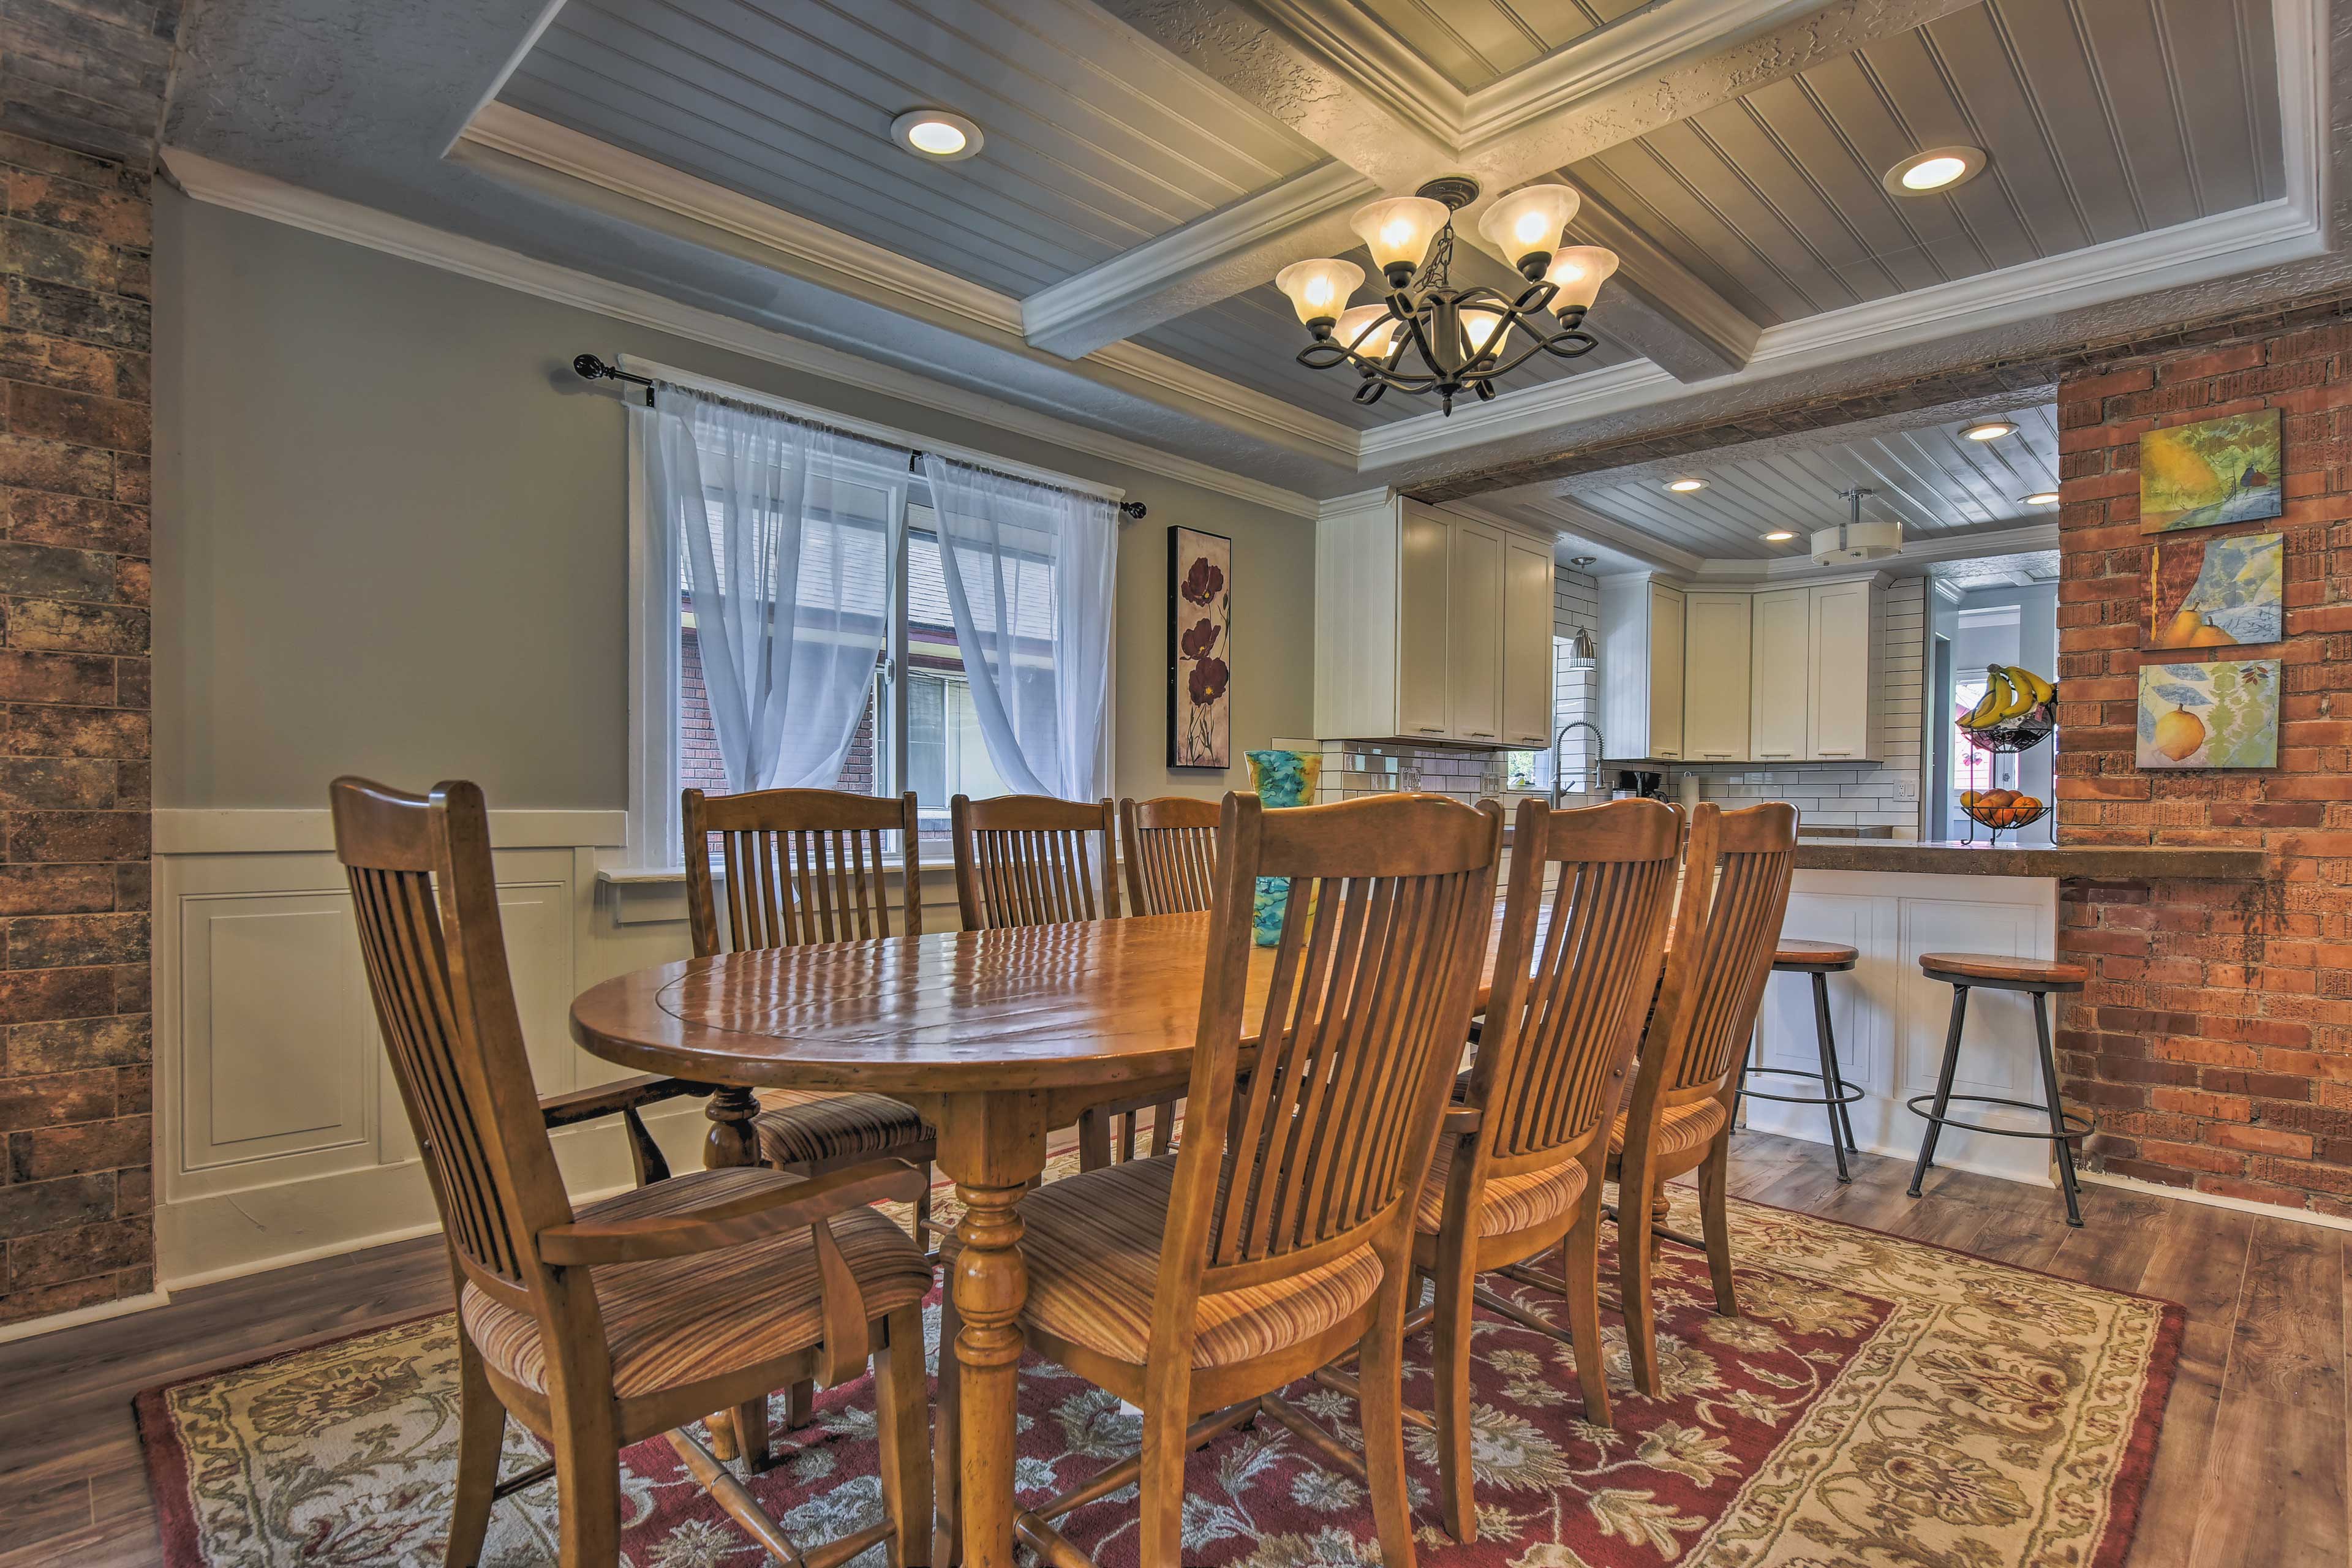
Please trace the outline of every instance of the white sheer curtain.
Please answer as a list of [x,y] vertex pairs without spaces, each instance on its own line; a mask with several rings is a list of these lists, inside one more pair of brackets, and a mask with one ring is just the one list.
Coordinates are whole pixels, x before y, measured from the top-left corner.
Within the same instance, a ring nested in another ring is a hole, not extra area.
[[927,452],[923,460],[937,519],[942,569],[954,627],[984,742],[996,771],[1016,791],[1091,801],[1109,793],[1109,772],[1103,752],[1108,713],[1112,608],[1118,527],[1115,504],[1108,499],[1007,476]]
[[665,382],[659,387],[646,463],[653,521],[681,543],[712,724],[731,788],[834,787],[863,712],[889,626],[890,581],[904,510],[904,451]]

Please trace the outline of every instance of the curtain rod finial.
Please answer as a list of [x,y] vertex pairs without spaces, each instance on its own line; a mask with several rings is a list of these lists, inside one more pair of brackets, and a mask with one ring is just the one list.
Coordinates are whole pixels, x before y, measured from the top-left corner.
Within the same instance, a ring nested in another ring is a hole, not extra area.
[[1118,510],[1130,520],[1139,521],[1147,515],[1146,504],[1139,501],[1123,501],[1118,504]]

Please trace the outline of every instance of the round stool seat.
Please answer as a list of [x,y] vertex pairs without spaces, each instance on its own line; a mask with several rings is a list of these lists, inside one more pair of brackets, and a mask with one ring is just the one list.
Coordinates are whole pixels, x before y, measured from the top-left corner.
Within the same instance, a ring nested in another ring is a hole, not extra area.
[[2051,992],[2075,992],[2084,988],[2089,975],[2084,966],[2064,962],[1968,952],[1931,952],[1920,956],[1919,965],[1927,978],[1954,984],[2009,989]]
[[1772,967],[1775,971],[1791,973],[1830,973],[1850,971],[1858,963],[1858,951],[1851,945],[1783,937],[1779,941]]

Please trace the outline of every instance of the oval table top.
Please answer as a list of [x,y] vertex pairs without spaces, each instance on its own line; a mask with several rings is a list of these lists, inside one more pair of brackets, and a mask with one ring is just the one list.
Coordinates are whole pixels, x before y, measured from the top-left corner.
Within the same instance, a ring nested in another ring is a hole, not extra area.
[[[1100,1088],[1181,1078],[1188,1071],[1202,986],[1209,916],[1185,913],[979,931],[961,931],[764,950],[677,962],[604,981],[580,994],[572,1007],[572,1035],[591,1053],[642,1071],[733,1085],[934,1094],[1024,1089]],[[1272,949],[1255,949],[1245,1022],[1253,1036],[1263,1005]]]

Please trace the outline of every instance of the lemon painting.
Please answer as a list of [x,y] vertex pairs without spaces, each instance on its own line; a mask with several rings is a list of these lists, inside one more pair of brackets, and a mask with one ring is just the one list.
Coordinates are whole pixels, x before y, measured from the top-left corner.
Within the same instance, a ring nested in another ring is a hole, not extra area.
[[2139,671],[2137,760],[2140,768],[2173,770],[2276,767],[2281,661],[2267,659],[2191,664],[2147,664]]
[[2157,649],[2265,645],[2283,640],[2283,535],[2261,531],[2199,541],[2159,542],[2149,546],[2149,639],[2147,646]]
[[2143,534],[2271,519],[2282,515],[2280,413],[2274,408],[2148,432],[2139,439],[2139,512]]

